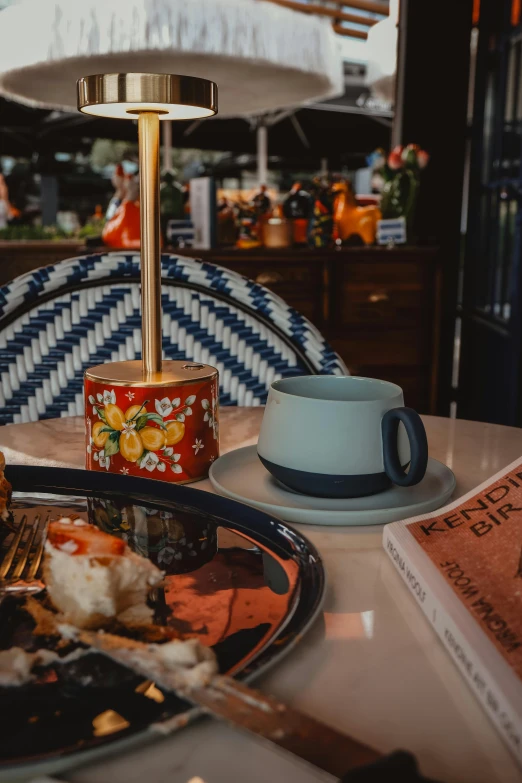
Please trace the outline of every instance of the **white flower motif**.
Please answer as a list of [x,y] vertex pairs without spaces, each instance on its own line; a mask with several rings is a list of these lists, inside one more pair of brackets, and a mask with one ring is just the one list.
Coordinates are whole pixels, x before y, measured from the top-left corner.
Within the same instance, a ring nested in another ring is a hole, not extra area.
[[86,417],[86,421],[87,425],[90,425],[91,421],[90,417]]
[[172,403],[173,409],[178,408],[180,405],[181,401],[179,397],[177,398],[172,399]]
[[166,468],[166,467],[165,463],[160,461],[157,466],[158,471],[163,472],[165,472]]
[[93,459],[96,461],[100,460],[99,459],[99,452],[95,452],[93,455]]
[[186,409],[185,407],[184,414],[186,416],[191,416],[192,414],[192,409],[191,407],[187,407]]
[[171,470],[176,474],[182,473],[183,469],[181,465],[177,464],[181,458],[181,454],[180,454],[175,453],[172,457],[173,462],[171,464]]
[[93,405],[95,403],[95,399],[93,395],[89,395],[88,400],[91,405]]
[[213,429],[213,435],[214,439],[218,439],[219,429],[217,414],[218,406],[217,397],[216,399],[213,395],[210,403],[206,398],[201,403],[204,410],[205,410],[204,421],[208,422],[209,427]]
[[170,401],[167,397],[166,397],[161,400],[155,399],[155,407],[158,414],[163,418],[171,413],[173,409],[173,406]]
[[124,475],[128,475],[129,473],[129,469],[125,467],[124,467],[119,471]]
[[123,432],[128,432],[136,428],[136,421],[134,420],[130,420],[132,421],[126,421],[123,425]]
[[154,471],[159,462],[159,458],[157,454],[153,452],[147,452],[141,460],[139,464],[140,468],[145,468],[150,472]]
[[94,406],[93,405],[92,411],[93,415],[98,415],[98,411],[96,407]]
[[157,557],[159,563],[163,563],[167,565],[171,563],[175,556],[175,550],[170,547],[166,547],[159,551]]
[[185,405],[189,406],[193,404],[194,403],[196,399],[196,395],[191,395],[185,399]]
[[114,390],[104,390],[103,395],[103,404],[105,405],[112,404],[116,404],[116,395]]
[[177,413],[175,419],[180,422],[184,422],[185,420],[185,414],[183,413]]
[[197,455],[199,451],[203,449],[204,448],[203,444],[201,440],[196,439],[194,444],[192,446],[195,452],[195,455]]
[[97,396],[97,400],[99,403],[103,402],[103,398],[102,394],[98,393],[97,392],[96,398]]
[[100,453],[99,457],[99,461],[100,467],[105,467],[107,471],[108,469],[109,471],[110,463],[110,456],[106,456]]
[[165,456],[173,456],[171,455],[175,452],[174,451],[172,447],[165,447],[163,450],[164,457]]
[[127,392],[125,396],[131,401],[134,399],[135,395],[135,394],[131,392]]

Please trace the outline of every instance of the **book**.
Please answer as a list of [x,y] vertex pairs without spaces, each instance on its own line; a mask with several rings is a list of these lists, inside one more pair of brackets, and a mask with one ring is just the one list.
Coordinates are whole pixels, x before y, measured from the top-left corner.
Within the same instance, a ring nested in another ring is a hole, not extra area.
[[519,459],[459,499],[432,513],[389,524],[384,528],[383,543],[385,550],[471,688],[520,764],[522,765],[522,459]]

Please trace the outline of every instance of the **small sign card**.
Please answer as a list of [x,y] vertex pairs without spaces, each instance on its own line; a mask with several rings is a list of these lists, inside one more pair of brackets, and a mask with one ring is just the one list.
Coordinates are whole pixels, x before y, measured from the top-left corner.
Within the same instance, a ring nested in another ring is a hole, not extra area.
[[382,219],[377,222],[377,243],[380,245],[399,244],[403,244],[407,242],[406,227],[406,222],[404,217],[392,219]]

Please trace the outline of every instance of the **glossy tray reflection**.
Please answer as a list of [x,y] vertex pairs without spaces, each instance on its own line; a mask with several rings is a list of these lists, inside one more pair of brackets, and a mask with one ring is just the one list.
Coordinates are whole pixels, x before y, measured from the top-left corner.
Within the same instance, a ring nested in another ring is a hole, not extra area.
[[[157,481],[60,469],[11,466],[7,473],[15,491],[15,515],[51,512],[53,516],[74,512],[116,536],[123,537],[134,550],[148,557],[166,572],[166,587],[153,596],[156,624],[172,626],[184,636],[195,636],[216,650],[221,671],[248,678],[289,650],[320,610],[325,578],[317,552],[305,537],[273,517],[242,504],[187,487],[168,485]],[[187,711],[189,705],[100,656],[92,654],[78,660],[49,669],[35,683],[18,688],[0,688],[0,769],[60,757],[122,739]],[[33,621],[16,600],[8,599],[0,607],[0,649],[16,645],[31,650],[56,643],[32,636]],[[4,529],[4,544],[10,539]]]

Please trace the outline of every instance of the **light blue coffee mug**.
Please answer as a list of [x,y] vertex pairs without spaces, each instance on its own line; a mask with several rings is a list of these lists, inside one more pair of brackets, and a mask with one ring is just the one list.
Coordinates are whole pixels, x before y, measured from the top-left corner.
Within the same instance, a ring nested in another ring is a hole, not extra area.
[[415,411],[405,407],[402,388],[390,382],[352,376],[301,376],[275,381],[270,387],[257,448],[259,457],[266,469],[280,482],[292,490],[305,494],[323,497],[357,497],[378,493],[390,487],[392,483],[402,486],[412,486],[420,482],[425,475],[428,458],[427,438],[421,419]]

